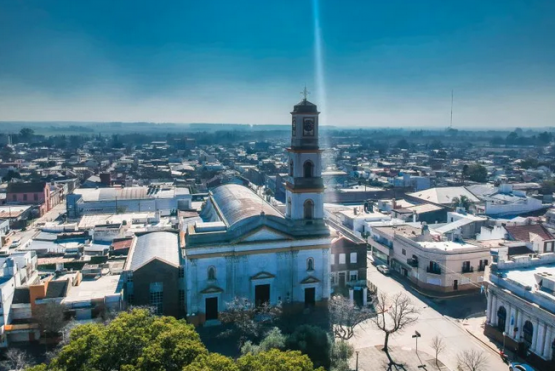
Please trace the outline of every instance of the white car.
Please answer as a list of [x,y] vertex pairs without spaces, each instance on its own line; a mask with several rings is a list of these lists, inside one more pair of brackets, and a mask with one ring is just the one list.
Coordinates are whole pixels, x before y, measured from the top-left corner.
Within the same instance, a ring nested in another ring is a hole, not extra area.
[[17,247],[21,244],[21,240],[17,239],[18,240],[13,240],[10,246],[10,248],[15,248]]
[[378,265],[376,269],[385,275],[388,275],[390,272],[389,267],[386,265]]
[[532,367],[526,364],[518,363],[519,362],[514,362],[509,365],[509,371],[536,371]]

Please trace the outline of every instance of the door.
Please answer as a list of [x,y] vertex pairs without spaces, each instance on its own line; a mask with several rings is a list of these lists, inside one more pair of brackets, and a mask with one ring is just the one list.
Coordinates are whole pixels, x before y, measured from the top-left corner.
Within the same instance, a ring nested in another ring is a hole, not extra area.
[[458,280],[454,280],[453,287],[454,290],[458,290]]
[[266,303],[268,303],[269,305],[270,299],[270,287],[269,283],[264,285],[256,285],[255,288],[255,302],[256,306],[261,306]]
[[305,308],[312,307],[315,305],[315,288],[305,288]]
[[214,298],[207,298],[205,299],[206,311],[206,320],[217,320],[218,318],[218,298],[216,297]]
[[344,272],[340,272],[339,275],[339,287],[344,287],[346,282],[346,273]]

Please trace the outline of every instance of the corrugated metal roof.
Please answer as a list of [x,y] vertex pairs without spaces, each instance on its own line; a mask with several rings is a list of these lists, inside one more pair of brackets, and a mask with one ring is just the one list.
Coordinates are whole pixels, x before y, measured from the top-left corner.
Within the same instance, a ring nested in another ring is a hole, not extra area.
[[230,227],[244,219],[261,214],[261,212],[268,216],[283,217],[279,212],[248,188],[237,184],[226,184],[218,187],[212,190],[212,198],[216,204],[226,222]]
[[131,260],[127,269],[130,270],[135,270],[154,258],[156,258],[177,266],[180,264],[179,254],[180,252],[178,235],[174,233],[162,231],[145,234],[139,237],[132,253]]

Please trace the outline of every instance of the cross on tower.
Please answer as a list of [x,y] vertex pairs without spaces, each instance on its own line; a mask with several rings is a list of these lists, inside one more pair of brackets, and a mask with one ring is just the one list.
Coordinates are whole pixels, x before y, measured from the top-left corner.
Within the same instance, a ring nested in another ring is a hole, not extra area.
[[307,101],[307,96],[311,93],[307,90],[306,86],[305,86],[303,91],[299,93],[303,95],[305,101],[306,99]]

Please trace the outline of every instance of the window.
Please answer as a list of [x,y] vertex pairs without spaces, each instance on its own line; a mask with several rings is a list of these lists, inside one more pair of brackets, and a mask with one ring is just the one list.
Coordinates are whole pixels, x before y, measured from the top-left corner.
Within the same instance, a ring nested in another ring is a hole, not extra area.
[[552,240],[551,242],[547,242],[545,243],[544,252],[554,252],[554,243]]
[[532,323],[530,321],[526,321],[523,327],[523,336],[524,340],[528,347],[530,347],[532,343],[533,336],[534,330]]
[[13,202],[14,201],[17,201],[17,196],[15,193],[12,197]]
[[357,281],[358,279],[358,272],[356,271],[350,271],[350,281]]
[[35,194],[33,195],[34,201],[38,201],[38,194]]
[[346,254],[339,254],[339,264],[345,264],[346,256]]
[[331,254],[330,257],[330,261],[331,261],[330,265],[334,265],[335,263],[335,254]]
[[208,280],[216,280],[216,271],[215,267],[212,266],[208,268]]
[[309,199],[304,202],[304,219],[313,219],[314,215],[314,202],[311,200]]
[[27,194],[23,194],[23,201],[27,201]]
[[507,314],[506,313],[506,309],[502,306],[500,306],[497,312],[497,329],[502,332],[505,331],[506,322],[506,318]]
[[304,170],[303,174],[305,178],[312,178],[314,175],[314,165],[310,160],[306,160],[303,166],[303,170]]
[[134,295],[132,294],[128,294],[127,296],[127,300],[128,304],[132,305],[134,301]]
[[314,262],[313,258],[308,258],[307,261],[307,271],[313,271],[314,269]]
[[404,249],[402,249],[402,255],[406,255],[406,250]]
[[180,289],[179,292],[179,305],[180,309],[182,309],[184,308],[185,300],[185,291]]
[[133,282],[133,274],[131,270],[129,273],[128,271],[127,278],[127,282]]
[[288,198],[287,203],[287,212],[286,210],[287,215],[291,215],[291,207],[292,203],[291,202],[291,198]]
[[150,284],[150,288],[149,303],[152,308],[153,312],[158,315],[163,313],[163,283],[159,282],[155,282]]
[[179,270],[179,278],[183,278],[184,276],[184,267],[180,267]]
[[289,175],[292,176],[293,176],[294,166],[294,162],[291,160],[289,163]]
[[335,276],[336,275],[332,274],[330,276],[330,282],[332,286],[335,284],[336,278],[335,280]]
[[350,263],[357,263],[357,253],[355,252],[351,253],[350,254]]

